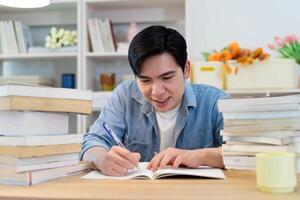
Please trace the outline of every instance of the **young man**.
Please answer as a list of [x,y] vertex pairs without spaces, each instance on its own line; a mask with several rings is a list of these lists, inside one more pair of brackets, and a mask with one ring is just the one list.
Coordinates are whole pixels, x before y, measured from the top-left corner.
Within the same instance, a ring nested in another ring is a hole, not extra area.
[[[189,167],[197,167],[201,165],[206,165],[223,168],[223,163],[220,147],[222,143],[222,138],[219,133],[223,126],[223,119],[217,108],[217,99],[222,98],[227,98],[227,94],[218,89],[205,85],[192,85],[185,81],[190,76],[190,63],[187,59],[187,49],[185,40],[176,30],[160,26],[151,26],[138,33],[133,39],[129,48],[129,62],[137,80],[121,83],[114,91],[111,98],[91,128],[89,132],[84,138],[81,157],[85,161],[91,162],[95,168],[107,175],[117,176],[124,175],[129,169],[133,169],[140,161],[149,161],[148,168],[154,171],[158,169],[171,165],[175,168],[181,165]],[[116,142],[107,132],[103,126],[103,122],[107,124],[124,144],[125,148],[118,146]]]

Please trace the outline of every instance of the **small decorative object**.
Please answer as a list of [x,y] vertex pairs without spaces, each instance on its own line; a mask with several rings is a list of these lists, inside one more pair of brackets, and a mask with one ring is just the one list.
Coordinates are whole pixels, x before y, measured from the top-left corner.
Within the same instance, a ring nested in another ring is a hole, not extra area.
[[219,51],[208,52],[204,52],[203,54],[204,58],[208,61],[219,61],[223,62],[223,66],[226,73],[226,74],[230,74],[232,70],[231,68],[232,68],[228,63],[228,61],[232,60],[236,61],[238,65],[235,65],[234,70],[234,74],[238,74],[238,67],[243,66],[247,66],[251,65],[254,61],[254,60],[258,60],[262,61],[268,58],[269,58],[269,54],[264,53],[263,49],[262,48],[258,48],[253,51],[249,49],[244,48],[244,49],[240,48],[239,44],[236,42],[232,42],[226,47]]
[[62,88],[75,88],[75,75],[73,74],[69,74],[69,73],[67,74],[62,74],[62,81],[61,79]]
[[77,33],[75,30],[71,31],[69,30],[65,30],[62,28],[59,29],[59,31],[56,27],[52,27],[48,35],[46,36],[45,41],[45,47],[51,49],[55,49],[63,47],[74,46],[78,45],[77,44]]
[[102,91],[112,91],[114,89],[115,83],[115,73],[101,73],[100,76],[100,87]]
[[139,31],[139,29],[136,23],[135,22],[131,22],[128,28],[127,35],[127,42],[130,42],[133,38]]
[[274,38],[275,42],[275,44],[269,44],[268,47],[272,50],[279,52],[283,58],[293,58],[299,65],[300,63],[300,44],[298,38],[294,35],[288,35],[283,38],[281,38],[278,36],[277,36]]

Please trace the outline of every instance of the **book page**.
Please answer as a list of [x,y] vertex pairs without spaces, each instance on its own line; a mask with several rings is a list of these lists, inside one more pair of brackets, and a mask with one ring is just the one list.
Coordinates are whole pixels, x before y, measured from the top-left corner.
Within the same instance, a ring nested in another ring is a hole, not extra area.
[[201,166],[201,167],[194,169],[196,168],[179,168],[175,169],[169,168],[161,169],[156,171],[153,176],[153,179],[157,179],[170,176],[176,176],[183,175],[199,177],[212,178],[224,179],[226,178],[222,170],[217,168],[213,168],[206,166]]
[[93,170],[93,171],[87,174],[80,178],[87,179],[115,179],[119,180],[134,179],[152,179],[153,173],[151,170],[146,169],[147,163],[143,162],[142,162],[140,163],[139,164],[139,168],[136,168],[132,170],[129,170],[127,174],[124,176],[110,176],[102,174],[101,172],[97,170]]
[[136,168],[133,170],[129,170],[127,174],[124,176],[109,176],[102,174],[99,170],[95,170],[80,178],[89,179],[117,179],[121,180],[132,179],[156,179],[171,176],[185,175],[198,177],[215,178],[224,179],[226,178],[222,170],[221,169],[213,168],[205,166],[202,166],[196,169],[188,168],[181,168],[175,169],[169,168],[158,170],[154,173],[150,170],[146,169],[148,162],[143,162],[139,163],[139,168],[140,169]]

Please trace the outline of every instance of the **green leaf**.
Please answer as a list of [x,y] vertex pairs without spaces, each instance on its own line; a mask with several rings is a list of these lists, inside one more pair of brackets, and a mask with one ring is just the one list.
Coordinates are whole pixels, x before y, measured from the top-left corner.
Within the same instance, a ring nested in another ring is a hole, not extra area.
[[202,52],[202,54],[205,60],[208,61],[208,58],[210,54],[210,52]]

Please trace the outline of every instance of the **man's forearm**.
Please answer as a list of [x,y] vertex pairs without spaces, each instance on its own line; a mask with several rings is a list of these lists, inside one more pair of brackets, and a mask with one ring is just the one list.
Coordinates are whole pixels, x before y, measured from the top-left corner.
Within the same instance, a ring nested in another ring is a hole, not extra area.
[[100,163],[105,159],[107,152],[105,148],[101,147],[92,147],[85,152],[83,156],[83,162],[87,162],[91,163],[93,168],[96,169],[97,169],[96,164],[97,163],[99,164]]

